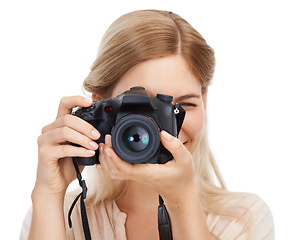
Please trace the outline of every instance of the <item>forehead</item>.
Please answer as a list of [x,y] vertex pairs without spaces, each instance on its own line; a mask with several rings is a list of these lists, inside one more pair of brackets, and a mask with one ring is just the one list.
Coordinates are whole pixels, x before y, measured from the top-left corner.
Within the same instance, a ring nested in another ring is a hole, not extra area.
[[189,66],[185,61],[182,56],[178,55],[175,55],[149,60],[138,64],[127,72],[119,81],[114,88],[112,94],[112,98],[120,94],[134,86],[141,86],[155,94],[159,93],[171,95],[175,97],[181,96],[187,94],[194,94],[201,95],[201,85],[199,81],[192,72]]

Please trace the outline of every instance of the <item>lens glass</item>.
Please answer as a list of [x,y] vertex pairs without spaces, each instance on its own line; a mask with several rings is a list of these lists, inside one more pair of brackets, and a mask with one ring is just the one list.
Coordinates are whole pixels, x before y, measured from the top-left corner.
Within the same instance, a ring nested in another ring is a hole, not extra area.
[[124,144],[127,149],[131,151],[138,152],[143,150],[148,146],[149,142],[149,135],[145,129],[143,127],[139,126],[131,126],[125,130],[122,137],[123,141]]

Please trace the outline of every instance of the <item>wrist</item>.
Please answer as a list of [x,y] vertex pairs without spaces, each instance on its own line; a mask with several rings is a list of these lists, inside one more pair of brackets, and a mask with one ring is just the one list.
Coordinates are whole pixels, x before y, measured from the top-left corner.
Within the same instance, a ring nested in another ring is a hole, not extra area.
[[66,239],[65,221],[64,210],[64,199],[65,195],[57,194],[52,194],[43,187],[36,184],[35,188],[33,190],[31,195],[32,203],[32,217],[30,231],[29,235],[29,239]]
[[63,204],[65,196],[65,192],[61,191],[63,192],[54,193],[49,190],[45,187],[38,183],[36,183],[33,190],[31,194],[31,199],[33,203],[34,204],[38,202],[50,202],[61,203]]
[[198,191],[194,185],[192,188],[188,188],[188,191],[182,191],[181,197],[171,198],[166,198],[165,203],[171,222],[173,233],[173,239],[211,239],[208,227],[206,221],[206,214],[203,209],[201,203],[200,197]]
[[199,194],[195,185],[196,184],[191,184],[190,186],[186,186],[180,189],[181,190],[177,193],[174,193],[169,196],[163,196],[164,201],[167,208],[168,209],[177,210],[175,209],[185,210],[189,209],[190,206],[194,205],[194,203],[196,203],[200,204],[200,199]]

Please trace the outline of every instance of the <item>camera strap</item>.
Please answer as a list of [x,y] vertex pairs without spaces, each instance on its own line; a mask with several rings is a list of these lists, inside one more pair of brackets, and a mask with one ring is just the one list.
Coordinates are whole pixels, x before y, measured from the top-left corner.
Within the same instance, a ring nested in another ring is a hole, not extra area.
[[[76,197],[71,206],[68,213],[68,219],[69,227],[72,228],[72,222],[71,218],[72,212],[79,198],[80,198],[80,205],[82,222],[84,235],[86,240],[91,240],[91,235],[85,206],[84,199],[86,199],[87,190],[87,186],[86,185],[85,180],[82,180],[82,176],[79,170],[78,164],[76,162],[74,158],[72,158],[75,169],[77,174],[77,178],[79,182],[80,187],[82,188],[82,192]],[[160,240],[173,240],[171,224],[168,212],[165,205],[164,206],[164,201],[162,197],[159,195],[158,217],[158,222],[159,236]]]
[[165,205],[164,206],[164,201],[162,197],[159,194],[159,198],[158,215],[158,222],[159,234],[160,240],[173,240],[171,224],[168,212]]
[[73,202],[69,210],[68,217],[68,219],[69,227],[72,228],[72,224],[71,217],[72,212],[79,198],[80,198],[80,205],[82,222],[84,234],[86,240],[91,240],[91,237],[89,225],[85,206],[84,199],[86,199],[87,190],[87,186],[86,185],[85,180],[82,180],[82,176],[79,170],[78,164],[76,162],[74,158],[72,158],[75,169],[77,174],[77,178],[79,182],[80,187],[82,188],[82,192],[78,195],[77,196]]

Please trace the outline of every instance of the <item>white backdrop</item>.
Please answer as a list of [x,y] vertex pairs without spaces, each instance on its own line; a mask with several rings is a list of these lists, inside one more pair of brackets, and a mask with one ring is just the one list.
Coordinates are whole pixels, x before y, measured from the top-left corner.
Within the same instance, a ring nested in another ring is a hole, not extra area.
[[1,119],[1,191],[1,215],[5,222],[0,225],[2,239],[17,239],[24,215],[31,204],[30,195],[34,184],[37,162],[37,139],[43,126],[54,120],[60,98],[67,95],[82,94],[82,83],[95,57],[100,39],[107,27],[119,16],[133,10],[153,8],[173,11],[186,19],[201,33],[215,50],[217,62],[213,85],[209,89],[208,107],[210,127],[210,141],[215,155],[229,189],[233,191],[242,191],[256,193],[268,203],[274,216],[277,239],[285,239],[292,234],[290,229],[292,209],[291,205],[292,161],[291,151],[292,121],[291,106],[292,102],[291,45],[292,40],[291,27],[292,20],[291,7],[288,2],[283,0],[265,1],[250,0],[240,1],[183,1],[127,1],[78,1],[74,0],[54,1],[11,0],[0,2],[0,15],[1,35],[0,39]]

